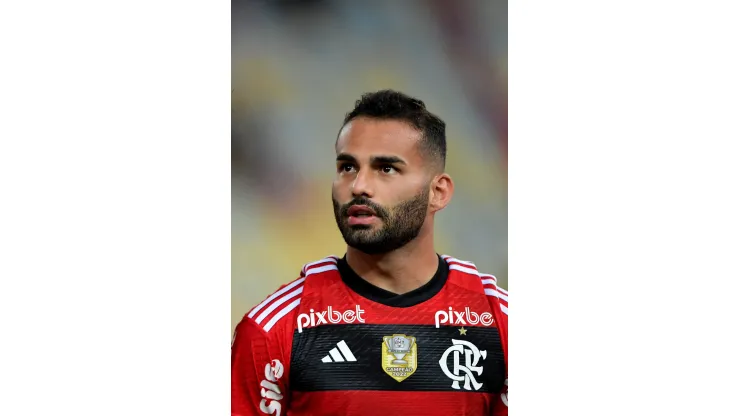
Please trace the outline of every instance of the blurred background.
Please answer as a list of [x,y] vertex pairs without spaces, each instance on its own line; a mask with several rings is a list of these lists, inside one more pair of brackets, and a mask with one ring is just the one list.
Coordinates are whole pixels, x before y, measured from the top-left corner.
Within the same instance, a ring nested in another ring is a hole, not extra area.
[[501,286],[508,289],[507,248],[507,2],[498,0],[240,0],[232,2],[232,329],[248,310],[286,282],[296,279],[303,264],[334,254],[342,257],[346,248],[334,220],[331,199],[331,183],[335,175],[334,142],[344,116],[363,92],[392,88],[423,100],[429,109],[447,123],[448,157],[447,168],[457,187],[452,203],[436,217],[436,240],[438,252],[476,263],[480,271],[496,275]]

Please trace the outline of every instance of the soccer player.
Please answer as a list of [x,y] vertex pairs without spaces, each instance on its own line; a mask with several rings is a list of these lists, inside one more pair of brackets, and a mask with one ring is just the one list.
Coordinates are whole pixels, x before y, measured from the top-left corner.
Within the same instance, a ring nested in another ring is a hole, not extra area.
[[445,122],[428,111],[422,101],[394,91],[386,90],[363,95],[346,118],[335,142],[336,172],[332,193],[335,219],[348,248],[343,258],[332,256],[304,265],[299,278],[285,285],[248,312],[237,326],[232,347],[232,415],[430,415],[508,415],[508,292],[498,287],[494,276],[479,272],[474,264],[436,253],[433,240],[435,215],[449,203],[454,189],[451,177],[444,171],[446,154]]

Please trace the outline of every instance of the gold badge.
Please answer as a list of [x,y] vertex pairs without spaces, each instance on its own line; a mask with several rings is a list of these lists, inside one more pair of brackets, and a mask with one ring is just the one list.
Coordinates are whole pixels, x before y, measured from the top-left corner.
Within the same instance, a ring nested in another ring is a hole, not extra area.
[[403,334],[393,334],[395,335],[383,337],[382,350],[382,367],[384,372],[399,382],[403,381],[414,373],[417,368],[417,351],[416,338],[407,336]]

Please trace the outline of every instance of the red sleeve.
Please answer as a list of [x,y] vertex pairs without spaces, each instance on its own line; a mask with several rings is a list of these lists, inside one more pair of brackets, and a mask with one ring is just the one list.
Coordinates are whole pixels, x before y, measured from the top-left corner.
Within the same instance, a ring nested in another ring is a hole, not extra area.
[[496,397],[493,404],[492,409],[491,416],[508,416],[508,377],[507,379],[501,393]]
[[281,416],[287,413],[289,357],[279,335],[280,331],[274,331],[266,332],[246,316],[236,327],[232,344],[231,386],[232,415],[254,415],[261,416],[268,415]]
[[503,389],[495,398],[491,414],[493,416],[508,416],[508,291],[496,286],[496,296],[490,296],[492,307],[496,316],[503,346],[507,377]]

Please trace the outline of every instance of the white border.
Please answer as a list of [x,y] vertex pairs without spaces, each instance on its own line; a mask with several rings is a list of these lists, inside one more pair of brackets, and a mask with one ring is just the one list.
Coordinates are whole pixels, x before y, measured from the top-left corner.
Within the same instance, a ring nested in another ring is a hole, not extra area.
[[230,4],[224,1],[196,2],[159,1],[111,2],[80,1],[4,2],[0,7],[0,297],[0,383],[3,387],[0,414],[149,415],[224,415],[229,413],[230,265]]
[[740,86],[738,2],[727,2],[640,1],[618,2],[574,1],[509,2],[510,153],[509,158],[509,288],[513,298],[510,347],[511,354],[512,414],[625,415],[721,415],[740,414],[735,392],[740,337],[734,335],[738,315],[735,284],[738,280],[740,216],[740,131]]

